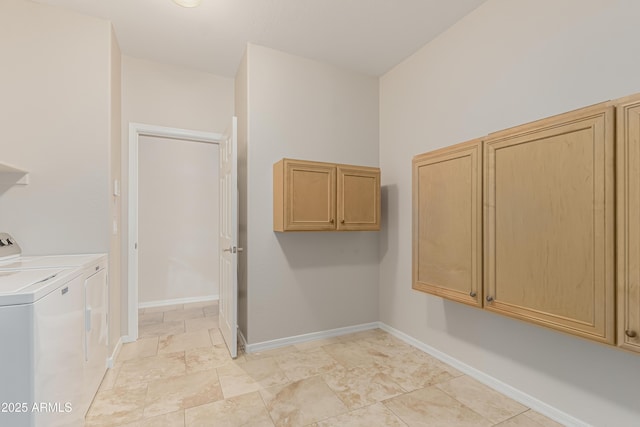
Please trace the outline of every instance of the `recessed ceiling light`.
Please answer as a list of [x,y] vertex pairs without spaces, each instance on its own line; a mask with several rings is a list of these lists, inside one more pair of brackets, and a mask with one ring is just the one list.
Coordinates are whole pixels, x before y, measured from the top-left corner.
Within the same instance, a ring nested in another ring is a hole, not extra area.
[[175,3],[183,7],[191,8],[199,6],[202,0],[173,0]]

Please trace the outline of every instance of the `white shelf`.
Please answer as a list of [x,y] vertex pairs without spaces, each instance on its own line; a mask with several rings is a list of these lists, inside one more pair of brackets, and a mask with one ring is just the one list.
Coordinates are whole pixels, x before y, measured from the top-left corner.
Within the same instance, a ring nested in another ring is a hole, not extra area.
[[10,165],[0,163],[0,188],[5,189],[5,190],[12,186],[17,184],[22,185],[27,185],[29,182],[29,177],[28,172]]

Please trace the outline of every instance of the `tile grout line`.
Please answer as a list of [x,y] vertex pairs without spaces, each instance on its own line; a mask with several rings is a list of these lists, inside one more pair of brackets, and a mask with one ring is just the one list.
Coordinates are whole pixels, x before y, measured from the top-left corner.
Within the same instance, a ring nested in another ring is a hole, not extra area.
[[[352,411],[351,410],[348,406],[346,402],[342,400],[342,399],[337,393],[326,381],[323,377],[323,374],[318,374],[318,375],[320,379],[329,389],[334,395],[344,406],[347,410],[347,411],[333,416],[316,421],[316,422],[321,421],[339,416],[346,414],[347,414]],[[329,357],[333,359],[340,366],[344,369],[348,370],[348,368],[339,362],[329,354],[327,353]]]
[[259,389],[258,391],[258,395],[259,395],[262,402],[265,410],[271,421],[274,427],[276,426],[275,422],[269,410],[262,394]]
[[395,413],[395,411],[386,404],[386,402],[403,395],[407,394],[409,392],[405,392],[404,394],[387,399],[385,401],[379,402],[383,404],[383,406],[398,418],[405,426],[409,426],[409,425],[399,414]]
[[[476,380],[464,374],[463,375],[449,379],[445,381],[433,384],[429,387],[434,387],[447,395],[469,410],[475,413],[487,421],[493,426],[497,425],[522,414],[531,408],[521,405],[525,408],[523,411],[509,417],[496,423],[486,417],[467,405],[463,402],[457,398],[451,393],[446,390],[444,390],[438,386],[452,381],[463,376],[466,376],[471,379]],[[492,392],[496,390],[491,389]]]

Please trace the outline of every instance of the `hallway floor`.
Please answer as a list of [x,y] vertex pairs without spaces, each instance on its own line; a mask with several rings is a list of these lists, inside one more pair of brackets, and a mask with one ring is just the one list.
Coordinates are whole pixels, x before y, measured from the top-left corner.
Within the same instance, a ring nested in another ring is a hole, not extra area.
[[118,426],[137,427],[246,426],[364,426],[483,426],[524,427],[559,426],[559,424],[502,395],[419,350],[378,329],[290,346],[261,353],[241,354],[235,361],[230,358],[218,329],[217,303],[198,303],[140,310],[138,342],[123,345],[116,365],[106,375],[86,418],[86,427]]

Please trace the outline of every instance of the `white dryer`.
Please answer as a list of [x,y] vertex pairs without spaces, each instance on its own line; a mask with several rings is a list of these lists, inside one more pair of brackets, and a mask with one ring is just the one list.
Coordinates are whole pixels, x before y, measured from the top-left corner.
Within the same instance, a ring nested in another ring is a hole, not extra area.
[[[30,407],[28,413],[0,412],[0,425],[27,425],[31,426],[82,425],[85,414],[105,373],[108,354],[108,301],[107,256],[103,254],[22,257],[18,244],[7,233],[0,233],[0,339],[4,348],[6,344],[15,343],[15,351],[0,351],[0,402],[10,402],[12,395],[18,404],[42,405],[42,411]],[[16,325],[16,331],[12,333],[10,325]],[[23,386],[25,392],[18,392]],[[53,404],[50,408],[43,406]]]

